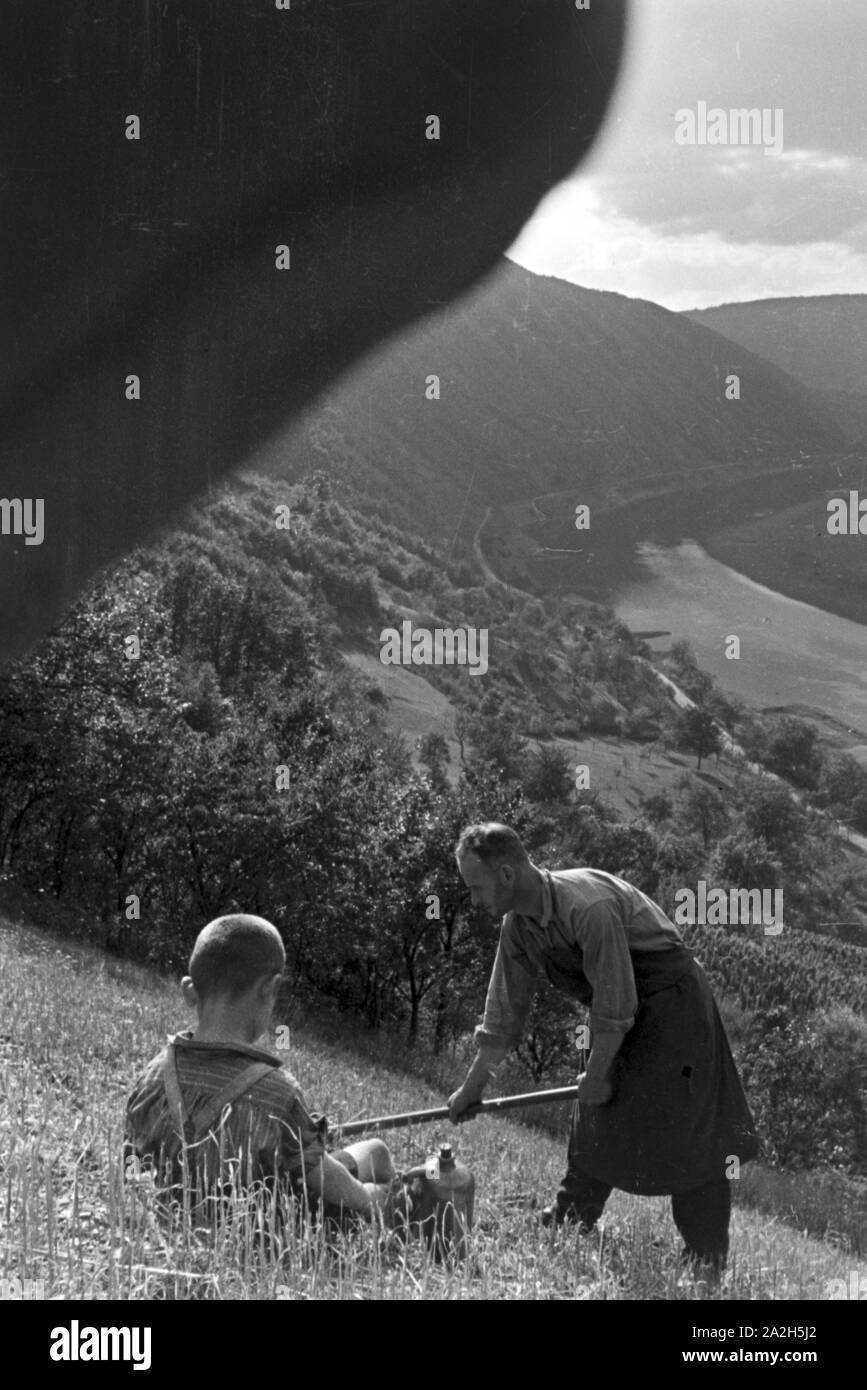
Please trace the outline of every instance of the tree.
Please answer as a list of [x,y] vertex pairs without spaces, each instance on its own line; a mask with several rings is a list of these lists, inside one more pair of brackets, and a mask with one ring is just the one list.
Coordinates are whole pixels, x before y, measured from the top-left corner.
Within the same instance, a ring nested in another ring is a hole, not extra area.
[[786,1006],[757,1013],[750,1040],[742,1058],[743,1078],[769,1158],[784,1169],[814,1169],[822,1164],[863,1170],[867,1152],[867,1129],[863,1080],[867,1063],[867,1030],[862,1019],[849,1009],[839,1006],[814,1014],[796,1015]]
[[418,747],[420,761],[426,767],[431,780],[432,787],[438,791],[444,790],[448,785],[446,769],[451,760],[448,744],[442,734],[434,732],[429,732],[420,739]]
[[541,744],[530,756],[523,782],[525,793],[531,800],[545,804],[566,802],[571,794],[573,783],[573,774],[569,760],[563,750],[556,745]]
[[818,743],[818,732],[810,725],[799,719],[787,717],[778,722],[772,734],[764,760],[770,770],[801,787],[812,789],[818,786],[822,770],[822,755]]
[[705,706],[713,715],[716,720],[730,735],[734,735],[742,723],[746,715],[746,707],[742,701],[723,694],[717,690],[713,690],[704,701]]
[[721,886],[729,885],[742,889],[774,889],[779,885],[782,869],[780,862],[771,855],[765,840],[741,832],[724,838],[715,848],[710,864],[710,876],[713,882]]
[[192,730],[212,736],[219,732],[225,713],[219,682],[215,671],[211,663],[205,662],[195,670],[184,672],[180,711],[185,721]]
[[576,1042],[576,1029],[585,1022],[584,1010],[580,1004],[557,990],[544,979],[536,989],[522,1038],[516,1049],[517,1058],[529,1074],[535,1086],[540,1086],[546,1081],[556,1081],[559,1074],[574,1080],[581,1068],[581,1054]]
[[471,766],[481,765],[481,772],[489,771],[501,782],[508,783],[522,780],[526,756],[526,742],[518,731],[518,721],[515,711],[503,707],[501,698],[492,692],[484,697],[478,712],[462,721],[461,736],[467,737],[472,749]]
[[746,792],[743,813],[745,827],[751,836],[763,839],[767,846],[785,859],[795,860],[799,857],[805,828],[804,815],[788,790],[784,786],[759,784]]
[[664,792],[657,792],[641,798],[641,811],[656,825],[670,819],[673,813],[674,807],[670,796]]
[[852,816],[856,828],[863,829],[867,823],[867,771],[848,755],[832,755],[824,761],[814,798],[815,804],[830,811],[838,819]]
[[702,759],[721,750],[721,737],[713,716],[700,706],[682,710],[676,722],[675,730],[677,745],[697,754],[697,770],[701,769]]
[[691,832],[696,826],[700,832],[706,851],[727,826],[730,816],[726,801],[717,789],[704,783],[690,778],[684,795],[678,806],[678,820],[685,831]]
[[668,655],[668,662],[672,670],[675,681],[688,695],[701,706],[713,691],[713,681],[711,677],[700,670],[690,644],[684,639],[673,644]]

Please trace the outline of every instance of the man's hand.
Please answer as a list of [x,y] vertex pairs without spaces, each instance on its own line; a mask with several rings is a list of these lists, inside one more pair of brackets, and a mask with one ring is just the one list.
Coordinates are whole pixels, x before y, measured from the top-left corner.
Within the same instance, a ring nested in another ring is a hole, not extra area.
[[449,1116],[452,1124],[457,1125],[472,1117],[466,1113],[469,1108],[479,1103],[481,1099],[481,1091],[469,1089],[464,1084],[448,1098]]
[[467,1112],[469,1108],[478,1104],[481,1100],[485,1087],[495,1075],[498,1067],[505,1057],[507,1049],[498,1045],[484,1044],[479,1049],[461,1087],[450,1096],[448,1102],[450,1120],[454,1125],[472,1117]]
[[586,1072],[578,1078],[578,1102],[590,1105],[602,1105],[607,1103],[613,1098],[614,1090],[612,1083],[607,1077],[597,1078]]

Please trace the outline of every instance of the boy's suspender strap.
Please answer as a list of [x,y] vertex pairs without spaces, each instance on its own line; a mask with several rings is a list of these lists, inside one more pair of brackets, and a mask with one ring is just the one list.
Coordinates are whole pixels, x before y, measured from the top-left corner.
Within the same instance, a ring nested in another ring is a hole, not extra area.
[[216,1095],[210,1100],[200,1115],[196,1119],[192,1142],[196,1142],[205,1136],[219,1120],[227,1106],[231,1105],[261,1079],[277,1069],[276,1064],[261,1062],[254,1062],[234,1078]]
[[261,1061],[252,1063],[229,1082],[211,1099],[193,1125],[185,1109],[178,1076],[174,1042],[168,1044],[163,1072],[163,1081],[169,1107],[183,1142],[188,1145],[199,1141],[221,1117],[225,1109],[255,1085],[258,1081],[278,1068],[278,1064]]
[[169,1108],[183,1143],[187,1144],[192,1142],[191,1128],[184,1104],[178,1077],[174,1042],[170,1042],[167,1047],[163,1073],[163,1081]]

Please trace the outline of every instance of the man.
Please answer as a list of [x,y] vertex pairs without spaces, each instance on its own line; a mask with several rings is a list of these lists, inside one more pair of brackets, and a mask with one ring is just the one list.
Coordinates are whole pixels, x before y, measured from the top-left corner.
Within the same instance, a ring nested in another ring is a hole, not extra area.
[[643,1195],[671,1195],[674,1220],[685,1242],[684,1260],[715,1278],[726,1261],[731,1201],[730,1176],[759,1150],[754,1126],[709,983],[672,922],[644,893],[615,876],[591,868],[549,872],[533,865],[514,829],[491,822],[466,828],[455,850],[459,869],[475,904],[504,917],[481,1026],[476,1033],[478,1053],[462,1086],[448,1100],[454,1124],[481,1096],[485,1084],[508,1051],[519,1043],[538,977],[543,973],[556,988],[589,1006],[592,1048],[573,1115],[566,1173],[553,1206],[543,1213],[544,1224],[576,1222],[583,1233],[593,1228],[613,1187]]

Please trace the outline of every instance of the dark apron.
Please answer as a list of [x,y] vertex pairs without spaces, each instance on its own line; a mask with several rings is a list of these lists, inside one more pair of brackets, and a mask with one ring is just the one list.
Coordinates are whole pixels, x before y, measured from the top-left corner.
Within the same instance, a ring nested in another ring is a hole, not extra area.
[[[643,1195],[675,1194],[695,1188],[715,1177],[737,1175],[733,1160],[743,1163],[756,1156],[758,1145],[755,1128],[713,994],[700,966],[686,946],[675,946],[664,952],[630,953],[639,1003],[632,1029],[626,1035],[612,1067],[613,1100],[602,1106],[575,1104],[569,1148],[569,1167],[625,1191]],[[590,1006],[593,990],[582,970],[582,954],[577,948],[546,952],[543,969],[554,987]]]

